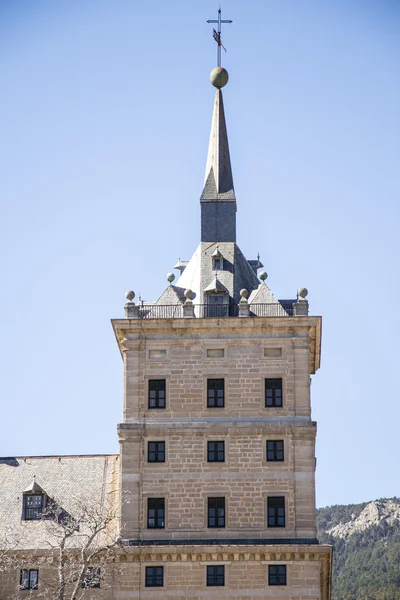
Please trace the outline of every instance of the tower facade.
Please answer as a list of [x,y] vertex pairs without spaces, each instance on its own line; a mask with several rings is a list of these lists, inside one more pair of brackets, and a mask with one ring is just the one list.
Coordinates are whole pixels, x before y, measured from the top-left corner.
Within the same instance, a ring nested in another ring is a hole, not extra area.
[[309,315],[306,289],[301,288],[295,300],[278,300],[266,284],[259,259],[246,260],[236,242],[236,202],[221,89],[228,79],[225,69],[214,69],[210,78],[216,89],[204,186],[201,196],[201,232],[199,245],[190,260],[177,263],[180,276],[152,303],[135,304],[133,292],[126,295],[125,318],[112,321],[124,364],[124,418],[118,429],[120,442],[121,552],[124,556],[118,588],[126,597],[167,598],[234,598],[329,599],[330,593],[331,548],[317,543],[315,505],[315,449],[316,423],[311,420],[310,375],[315,373],[320,363],[321,317]]

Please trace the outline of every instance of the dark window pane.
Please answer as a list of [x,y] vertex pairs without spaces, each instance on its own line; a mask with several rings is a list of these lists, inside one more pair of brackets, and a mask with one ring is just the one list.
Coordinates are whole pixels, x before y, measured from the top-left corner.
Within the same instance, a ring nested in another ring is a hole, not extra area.
[[208,462],[224,462],[225,458],[224,445],[223,441],[219,442],[215,441],[208,441]]
[[218,565],[216,566],[207,566],[207,586],[225,586],[225,569],[224,565]]
[[165,462],[165,442],[148,442],[148,462]]
[[208,527],[225,527],[225,498],[221,497],[213,497],[208,499]]
[[267,441],[267,461],[283,461],[284,459],[283,444],[283,440],[277,441]]
[[43,511],[44,505],[44,494],[24,494],[24,520],[31,520],[40,519]]
[[267,501],[268,527],[285,527],[285,497],[268,497]]
[[148,408],[165,408],[166,386],[166,379],[161,379],[159,380],[149,380],[148,401]]
[[280,378],[278,379],[265,379],[265,407],[282,407],[282,379]]
[[286,565],[269,565],[268,570],[268,576],[269,582],[268,580],[269,585],[287,585],[287,574]]
[[148,511],[147,528],[164,528],[165,526],[164,518],[165,504],[164,498],[148,498]]
[[164,584],[164,567],[160,566],[154,567],[146,567],[145,574],[145,579],[146,579],[145,583],[146,587],[162,587]]
[[209,408],[218,407],[224,407],[224,379],[207,379],[207,405]]
[[27,569],[20,570],[20,587],[23,589],[38,589],[38,569],[31,570]]

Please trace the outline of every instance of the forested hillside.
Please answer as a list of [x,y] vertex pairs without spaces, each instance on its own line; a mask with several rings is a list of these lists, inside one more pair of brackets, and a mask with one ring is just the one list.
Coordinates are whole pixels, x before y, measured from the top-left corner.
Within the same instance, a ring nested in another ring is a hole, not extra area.
[[334,549],[333,578],[333,587],[332,600],[400,600],[400,498],[392,498],[354,505],[340,505],[319,509],[317,515],[318,536],[321,543],[331,544]]

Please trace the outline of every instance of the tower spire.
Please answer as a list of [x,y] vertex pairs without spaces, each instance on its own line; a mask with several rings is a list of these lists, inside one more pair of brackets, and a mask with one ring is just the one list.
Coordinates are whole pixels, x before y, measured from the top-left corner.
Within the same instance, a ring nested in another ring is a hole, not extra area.
[[217,88],[215,98],[209,143],[204,185],[201,197],[201,202],[231,201],[236,202],[230,157],[227,131],[222,93],[221,89],[228,81],[228,73],[223,67],[217,67],[210,73],[210,81]]
[[217,67],[210,73],[210,81],[217,88],[215,97],[205,176],[203,189],[200,200],[201,204],[201,240],[207,242],[211,241],[215,242],[219,241],[236,242],[236,200],[234,188],[223,100],[221,88],[227,84],[229,78],[228,73],[223,67]]

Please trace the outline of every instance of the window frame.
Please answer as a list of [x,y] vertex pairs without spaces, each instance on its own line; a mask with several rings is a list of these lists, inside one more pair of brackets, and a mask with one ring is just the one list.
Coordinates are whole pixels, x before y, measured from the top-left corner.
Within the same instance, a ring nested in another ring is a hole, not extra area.
[[[226,505],[227,505],[225,496],[208,496],[207,499],[207,528],[216,529],[222,529],[226,528],[227,514]],[[223,510],[223,515],[221,518],[218,514],[219,510]],[[210,514],[211,509],[212,510],[216,511],[213,517]],[[210,521],[214,518],[215,524],[210,524]],[[223,524],[220,524],[220,519],[223,520]]]
[[[20,589],[25,590],[33,590],[38,589],[39,585],[39,569],[20,569]],[[23,573],[28,573],[28,585],[26,586],[23,582]],[[31,575],[32,573],[36,573],[36,584],[32,586]]]
[[[268,586],[287,586],[287,565],[275,564],[271,565],[268,565]],[[277,572],[271,573],[272,569],[277,570]]]
[[[159,565],[155,566],[151,565],[152,566],[145,566],[145,587],[164,587],[164,566]],[[162,574],[157,576],[157,571]],[[152,572],[150,576],[150,571]]]
[[[166,409],[167,389],[167,382],[166,378],[160,378],[156,379],[150,378],[152,379],[148,379],[148,410],[161,410]],[[164,393],[164,398],[160,397],[160,391]],[[154,398],[151,398],[151,392],[155,392]],[[156,385],[161,383],[163,381],[163,387]],[[155,404],[152,407],[151,403],[154,401]],[[155,386],[152,390],[152,383]]]
[[[286,496],[275,496],[267,496],[267,528],[286,528]],[[274,514],[270,516],[270,511],[274,510]],[[283,516],[278,512],[283,509]],[[273,519],[272,524],[270,523],[270,519]],[[283,519],[283,523],[279,521],[281,519]],[[275,502],[276,506],[272,506]],[[277,504],[280,500],[279,505]]]
[[[221,587],[225,586],[225,565],[206,565],[206,587]],[[220,573],[216,572],[220,569]]]
[[[46,503],[45,494],[43,493],[23,493],[23,520],[28,521],[41,520],[45,507]],[[28,498],[41,498],[41,502],[40,506],[28,507]],[[28,511],[31,511],[31,514],[36,516],[28,516]]]
[[223,271],[224,269],[224,259],[221,255],[220,257],[213,257],[212,260],[212,271],[216,272],[219,271]]
[[[165,497],[147,497],[147,529],[165,529],[165,520],[166,515],[165,504]],[[150,510],[155,510],[154,521],[155,525],[150,525]],[[161,518],[158,513],[162,510],[163,512],[162,521],[162,525],[157,524]],[[154,507],[149,506],[152,503],[154,503]]]
[[[274,378],[264,378],[264,390],[265,408],[283,408],[283,377],[278,377]],[[272,392],[271,397],[267,396],[268,391]],[[276,391],[280,391],[280,395],[276,395]],[[268,381],[272,387],[268,387]],[[271,404],[268,403],[271,398]],[[279,382],[279,385],[276,384]]]
[[[225,463],[225,440],[207,440],[207,463]],[[218,449],[211,450],[210,447],[211,444],[215,445],[222,444],[222,451]],[[209,458],[213,454],[214,458]],[[221,453],[223,457],[220,458]]]
[[[266,444],[265,448],[266,452],[266,462],[285,462],[285,457],[284,446],[285,448],[284,440],[272,440],[268,439],[270,440],[266,440]],[[281,449],[276,448],[278,443],[282,445]],[[270,451],[268,445],[270,444],[274,445]],[[269,453],[272,453],[273,458],[269,458]],[[281,452],[281,458],[278,458],[278,453]]]
[[[225,378],[219,378],[213,377],[215,378],[207,378],[206,388],[207,392],[206,391],[207,397],[207,408],[216,409],[221,408],[225,408]],[[210,392],[214,390],[214,397],[212,400],[216,404],[210,404]],[[218,404],[221,398],[218,397],[218,390],[222,389],[222,404]],[[218,387],[217,382],[222,382],[222,388]]]
[[81,583],[81,588],[89,589],[100,588],[101,576],[101,571],[99,567],[88,566],[86,570],[84,577]]
[[[152,464],[157,463],[166,463],[166,444],[165,440],[148,440],[147,445],[147,462]],[[154,443],[155,447],[154,450],[151,450],[150,445]],[[160,450],[158,446],[162,444],[163,446],[163,450]],[[158,458],[161,454],[163,458]],[[154,459],[151,459],[151,456],[154,456]]]

